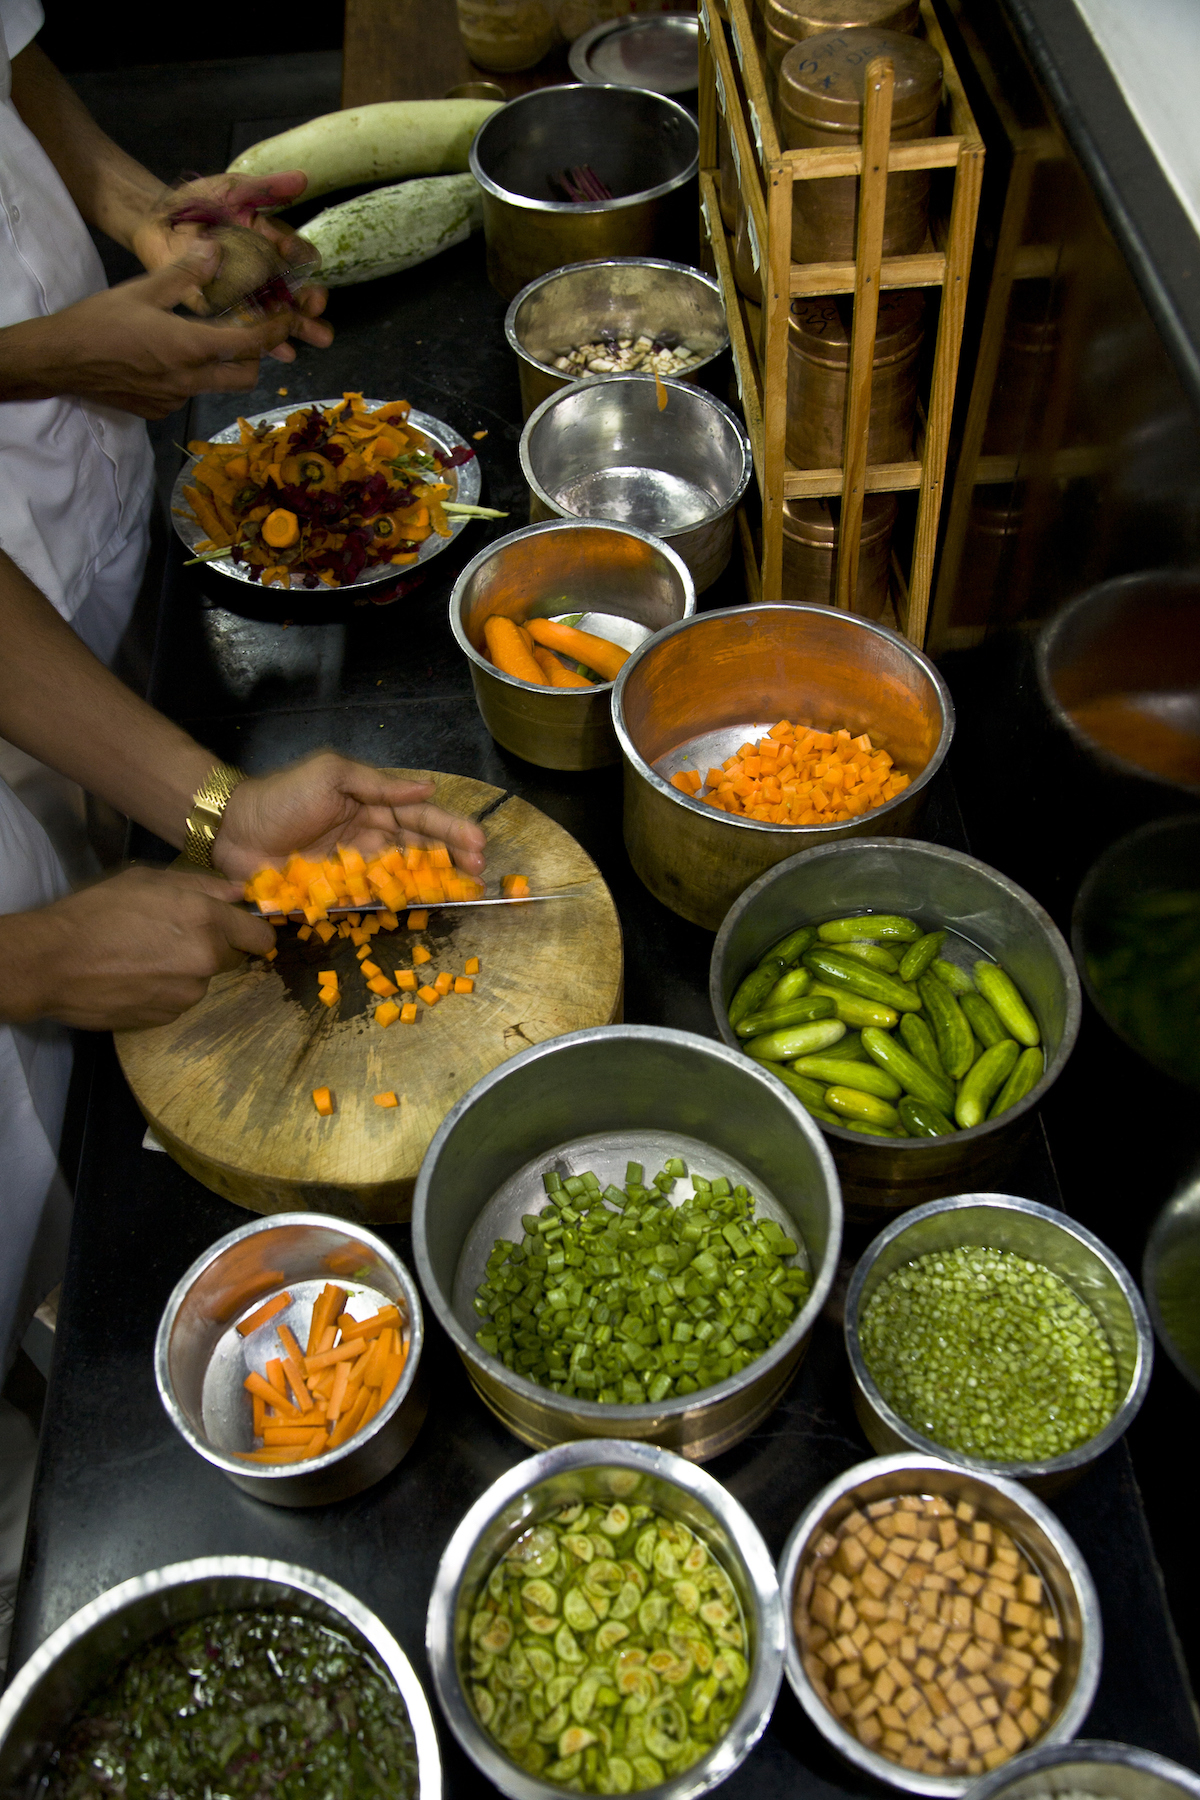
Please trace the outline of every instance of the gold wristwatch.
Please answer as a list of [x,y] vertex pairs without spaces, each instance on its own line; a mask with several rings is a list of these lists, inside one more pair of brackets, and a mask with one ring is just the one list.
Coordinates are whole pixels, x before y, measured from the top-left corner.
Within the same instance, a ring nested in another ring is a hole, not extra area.
[[216,763],[203,783],[192,796],[192,806],[186,821],[183,857],[188,865],[203,868],[212,868],[212,846],[221,824],[225,809],[233,789],[248,777],[233,766]]

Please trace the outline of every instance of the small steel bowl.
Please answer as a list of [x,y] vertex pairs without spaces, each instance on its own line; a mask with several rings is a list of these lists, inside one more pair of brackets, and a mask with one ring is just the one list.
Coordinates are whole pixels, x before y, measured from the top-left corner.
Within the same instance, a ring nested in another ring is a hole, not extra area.
[[687,383],[697,382],[728,347],[729,337],[718,282],[689,264],[644,258],[606,258],[553,270],[529,283],[510,304],[505,319],[505,334],[518,362],[524,418],[552,394],[572,384],[574,378],[554,368],[554,359],[577,345],[605,336],[633,337],[671,332],[703,359],[676,378]]
[[[868,1441],[881,1455],[895,1451],[932,1456],[989,1477],[999,1475],[1049,1495],[1075,1479],[1125,1433],[1139,1410],[1149,1386],[1153,1360],[1153,1334],[1145,1305],[1129,1272],[1101,1240],[1066,1215],[1032,1201],[1002,1194],[974,1193],[942,1199],[908,1212],[888,1225],[867,1248],[855,1268],[845,1303],[845,1343],[853,1377],[855,1410]],[[1116,1362],[1123,1395],[1112,1417],[1097,1435],[1058,1457],[1031,1462],[995,1461],[966,1455],[939,1443],[909,1425],[885,1400],[865,1363],[859,1330],[863,1309],[882,1280],[920,1255],[973,1245],[1012,1251],[1050,1269],[1069,1285],[1099,1319]]]
[[[412,1225],[414,1260],[426,1299],[456,1348],[480,1397],[516,1436],[538,1447],[580,1438],[620,1436],[668,1446],[695,1461],[704,1461],[744,1438],[776,1405],[799,1366],[836,1269],[841,1240],[841,1202],[831,1159],[810,1117],[782,1084],[754,1064],[705,1038],[679,1031],[622,1025],[592,1028],[539,1044],[501,1064],[452,1108],[431,1142],[417,1179]],[[741,1372],[690,1395],[636,1405],[608,1404],[559,1394],[510,1371],[478,1346],[473,1298],[496,1237],[521,1237],[520,1217],[545,1205],[542,1172],[594,1170],[603,1183],[623,1183],[627,1160],[642,1162],[648,1174],[676,1154],[703,1173],[725,1174],[748,1185],[763,1211],[802,1238],[814,1283],[808,1301],[780,1338]]]
[[[696,121],[677,101],[642,89],[606,84],[571,84],[535,90],[515,98],[484,122],[471,147],[468,163],[482,190],[488,279],[506,301],[511,299],[534,277],[551,270],[597,257],[655,255],[686,258],[695,249],[699,136]],[[616,197],[606,201],[576,203],[563,198],[551,179],[578,165],[588,165]]]
[[1192,1388],[1200,1392],[1200,1167],[1193,1168],[1156,1219],[1146,1246],[1142,1268],[1142,1285],[1157,1340]]
[[1044,1076],[1025,1098],[997,1119],[940,1138],[878,1139],[822,1123],[844,1183],[849,1217],[875,1222],[881,1210],[896,1210],[962,1190],[965,1175],[996,1174],[1014,1159],[1034,1122],[1037,1109],[1068,1060],[1078,1034],[1081,1006],[1078,980],[1068,947],[1048,915],[1027,892],[987,865],[945,846],[911,839],[857,838],[805,851],[760,877],[731,909],[716,939],[710,970],[710,998],[721,1038],[731,1045],[739,1042],[728,1023],[728,1005],[737,986],[769,946],[798,925],[865,910],[896,912],[912,917],[926,930],[947,927],[958,936],[945,946],[950,959],[989,956],[1002,964],[1022,990],[1038,1021],[1047,1058]]
[[[675,550],[687,565],[700,593],[725,569],[732,553],[736,506],[747,488],[753,468],[749,437],[735,414],[705,390],[672,378],[661,382],[649,374],[616,375],[582,378],[544,400],[527,419],[520,442],[521,468],[531,492],[531,518],[602,518],[643,528]],[[667,406],[659,408],[660,388],[668,394]]]
[[974,1791],[975,1778],[930,1775],[912,1771],[861,1744],[823,1703],[805,1671],[794,1624],[794,1597],[807,1550],[821,1531],[837,1525],[853,1508],[911,1491],[968,1500],[1009,1533],[1036,1566],[1052,1597],[1063,1629],[1060,1691],[1066,1694],[1039,1743],[1052,1744],[1069,1741],[1086,1718],[1098,1684],[1102,1657],[1102,1626],[1098,1599],[1088,1568],[1073,1540],[1049,1508],[1016,1482],[994,1475],[983,1477],[953,1466],[940,1458],[909,1454],[884,1456],[856,1465],[828,1484],[805,1509],[789,1536],[779,1563],[779,1583],[785,1623],[785,1669],[789,1683],[807,1715],[825,1740],[849,1762],[886,1785],[911,1793],[955,1797]]
[[[906,831],[949,748],[954,726],[953,702],[938,672],[919,650],[885,627],[829,607],[773,604],[709,612],[664,632],[634,655],[621,671],[613,695],[613,716],[625,763],[624,839],[636,872],[657,899],[692,922],[715,932],[739,895],[766,870],[810,845]],[[822,729],[865,731],[913,780],[902,794],[858,819],[823,827],[781,826],[721,813],[670,785],[675,772],[723,763],[748,736],[759,737],[783,717]]]
[[486,655],[484,621],[497,612],[520,620],[551,617],[575,610],[609,615],[613,622],[604,632],[628,648],[695,611],[695,589],[687,567],[675,551],[639,530],[604,522],[552,520],[522,529],[488,545],[467,564],[454,585],[449,608],[451,630],[469,662],[477,705],[490,733],[504,748],[541,767],[578,770],[610,765],[620,758],[609,706],[612,683],[598,683],[590,689],[539,687],[500,671]]
[[[190,1447],[253,1497],[280,1506],[307,1507],[347,1498],[374,1484],[393,1469],[407,1452],[425,1416],[426,1401],[420,1369],[424,1318],[417,1286],[403,1262],[382,1240],[362,1227],[312,1212],[270,1214],[225,1236],[201,1255],[176,1284],[160,1321],[155,1346],[155,1372],[160,1398],[170,1420]],[[243,1382],[250,1367],[261,1375],[279,1324],[287,1324],[303,1346],[316,1296],[330,1279],[376,1304],[396,1303],[408,1318],[408,1355],[400,1382],[375,1418],[344,1445],[306,1463],[274,1465],[244,1461],[235,1453],[253,1448],[252,1414]],[[292,1293],[292,1304],[258,1332],[241,1338],[235,1322],[284,1287]]]
[[627,1441],[600,1439],[545,1451],[520,1464],[495,1481],[464,1516],[444,1552],[434,1585],[427,1622],[426,1646],[438,1698],[457,1740],[483,1775],[512,1800],[554,1800],[564,1789],[528,1773],[508,1758],[480,1724],[466,1696],[462,1671],[474,1605],[495,1563],[521,1534],[562,1506],[578,1500],[637,1500],[682,1520],[702,1538],[730,1578],[741,1604],[749,1642],[750,1679],[740,1708],[715,1747],[689,1769],[652,1789],[656,1800],[689,1800],[718,1786],[740,1766],[766,1728],[781,1683],[785,1625],[774,1570],[759,1530],[740,1504],[711,1476],[664,1450]]
[[1083,1792],[1097,1800],[1200,1800],[1200,1775],[1152,1751],[1121,1743],[1078,1739],[1070,1742],[1038,1744],[983,1777],[969,1789],[969,1800],[1056,1800],[1056,1796]]
[[123,1581],[77,1611],[52,1633],[13,1677],[0,1702],[0,1792],[30,1800],[40,1793],[44,1763],[75,1714],[112,1678],[118,1665],[164,1631],[212,1613],[255,1608],[298,1613],[340,1632],[386,1667],[403,1699],[417,1746],[420,1800],[441,1800],[442,1780],[437,1735],[423,1689],[400,1645],[377,1617],[352,1594],[320,1574],[284,1562],[242,1555],[204,1557],[169,1565]]

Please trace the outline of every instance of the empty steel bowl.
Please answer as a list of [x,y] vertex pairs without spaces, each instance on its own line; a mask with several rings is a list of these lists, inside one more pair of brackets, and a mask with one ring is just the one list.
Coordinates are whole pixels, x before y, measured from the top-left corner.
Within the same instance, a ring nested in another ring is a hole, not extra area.
[[[940,1457],[960,1467],[1025,1483],[1042,1493],[1053,1493],[1078,1476],[1124,1434],[1139,1410],[1148,1389],[1153,1361],[1153,1336],[1143,1300],[1129,1272],[1101,1240],[1062,1213],[1025,1199],[1002,1194],[974,1193],[942,1199],[905,1214],[886,1227],[864,1252],[854,1271],[845,1306],[845,1340],[855,1386],[854,1400],[859,1421],[872,1447],[882,1453],[903,1450]],[[1088,1305],[1100,1322],[1117,1365],[1120,1399],[1111,1419],[1095,1437],[1056,1457],[1034,1462],[1003,1462],[973,1457],[935,1442],[902,1419],[884,1398],[865,1363],[859,1334],[863,1311],[881,1281],[919,1256],[971,1245],[1015,1252],[1052,1270]]]
[[[179,1280],[163,1312],[155,1345],[155,1373],[161,1401],[172,1423],[191,1448],[255,1498],[288,1507],[307,1507],[346,1498],[374,1484],[399,1464],[426,1415],[426,1401],[420,1373],[424,1321],[417,1286],[403,1262],[382,1240],[359,1226],[311,1212],[273,1214],[230,1233],[204,1252]],[[242,1385],[249,1370],[263,1375],[266,1360],[275,1355],[277,1326],[287,1324],[303,1347],[317,1295],[330,1280],[346,1288],[361,1318],[381,1305],[395,1303],[407,1318],[408,1355],[399,1383],[374,1419],[339,1448],[306,1462],[276,1465],[243,1460],[238,1454],[253,1448],[251,1402]],[[291,1304],[267,1324],[242,1338],[236,1322],[283,1288],[291,1292]]]
[[[534,277],[565,265],[601,257],[654,255],[687,258],[696,252],[699,137],[696,121],[677,101],[642,89],[602,84],[573,84],[535,90],[515,98],[484,122],[471,148],[468,162],[482,190],[488,278],[505,300],[511,299]],[[595,201],[570,201],[558,181],[581,167],[589,169],[614,197]]]
[[542,767],[577,770],[613,764],[620,757],[610,711],[611,683],[598,683],[589,689],[540,687],[502,672],[486,654],[484,628],[487,618],[499,613],[520,621],[579,612],[610,616],[600,632],[631,649],[646,636],[693,614],[696,590],[685,564],[673,550],[639,530],[595,521],[551,521],[526,527],[487,546],[467,564],[455,584],[450,601],[450,626],[469,663],[477,704],[490,733],[506,749]]
[[[498,1066],[452,1109],[432,1141],[417,1180],[412,1229],[415,1262],[428,1302],[455,1345],[480,1396],[515,1435],[536,1446],[613,1435],[659,1443],[701,1462],[745,1437],[777,1403],[796,1372],[836,1269],[841,1239],[841,1203],[832,1161],[805,1110],[776,1079],[717,1043],[688,1033],[622,1025],[583,1030],[536,1046]],[[648,1176],[674,1154],[710,1178],[723,1173],[749,1187],[763,1212],[802,1240],[813,1282],[808,1301],[775,1343],[740,1372],[693,1394],[635,1405],[609,1404],[560,1394],[511,1371],[477,1344],[473,1299],[496,1238],[521,1239],[521,1217],[545,1205],[542,1173],[554,1169],[564,1176],[593,1169],[603,1184],[624,1182],[627,1161],[643,1162]]]
[[1087,1794],[1097,1800],[1200,1800],[1200,1775],[1151,1751],[1123,1743],[1076,1739],[1070,1742],[1038,1744],[977,1781],[969,1790],[970,1800],[1053,1800],[1059,1795]]
[[47,1756],[76,1713],[113,1678],[119,1663],[168,1629],[217,1612],[256,1608],[300,1614],[338,1631],[383,1664],[403,1698],[415,1738],[419,1773],[418,1800],[440,1800],[442,1789],[440,1755],[431,1713],[421,1686],[403,1650],[376,1615],[343,1588],[319,1574],[290,1564],[253,1556],[233,1555],[204,1557],[163,1567],[123,1582],[82,1607],[44,1641],[14,1677],[0,1701],[0,1787],[5,1795],[31,1797],[43,1791],[41,1779]]
[[608,258],[553,270],[529,283],[513,301],[505,317],[505,334],[518,362],[524,418],[548,396],[571,384],[575,377],[555,368],[556,359],[575,347],[601,339],[669,335],[702,358],[677,378],[693,383],[728,346],[729,339],[718,282],[689,264],[646,258]]
[[1078,1034],[1081,1006],[1078,980],[1068,947],[1049,916],[1030,895],[990,866],[944,846],[911,839],[859,838],[826,845],[801,853],[766,873],[735,903],[716,938],[710,970],[710,997],[718,1029],[727,1044],[739,1043],[728,1023],[728,1004],[741,980],[771,945],[797,926],[861,911],[894,912],[912,917],[926,930],[948,928],[952,934],[942,953],[965,966],[982,955],[1000,962],[1023,992],[1038,1021],[1046,1057],[1044,1076],[1025,1098],[996,1119],[940,1138],[900,1139],[869,1137],[823,1123],[842,1177],[849,1217],[875,1219],[880,1210],[903,1208],[964,1189],[964,1175],[1000,1171],[1016,1155],[1044,1097],[1066,1064]]
[[797,1638],[794,1609],[808,1551],[822,1531],[835,1528],[852,1510],[898,1495],[915,1493],[973,1503],[989,1520],[1006,1530],[1035,1566],[1052,1599],[1064,1634],[1057,1650],[1063,1665],[1058,1681],[1057,1707],[1039,1743],[1054,1744],[1067,1742],[1086,1718],[1098,1684],[1102,1657],[1102,1628],[1098,1598],[1085,1560],[1052,1511],[1019,1484],[999,1476],[978,1476],[937,1458],[904,1453],[859,1463],[828,1484],[805,1509],[788,1539],[779,1564],[779,1584],[785,1619],[785,1669],[788,1681],[809,1718],[827,1742],[857,1768],[885,1784],[907,1792],[951,1798],[974,1792],[974,1777],[937,1776],[914,1771],[864,1746],[825,1704],[809,1678]]
[[484,1776],[512,1800],[555,1800],[564,1788],[532,1775],[509,1758],[482,1727],[465,1689],[469,1621],[492,1568],[518,1537],[562,1506],[580,1501],[644,1503],[687,1524],[702,1540],[727,1573],[740,1601],[748,1643],[749,1679],[740,1708],[717,1744],[690,1768],[653,1788],[656,1800],[689,1800],[719,1785],[740,1766],[766,1727],[781,1682],[784,1628],[778,1588],[766,1546],[748,1513],[715,1479],[676,1456],[642,1443],[602,1440],[561,1446],[534,1456],[499,1478],[464,1516],[442,1556],[429,1608],[426,1644],[439,1701],[459,1743]]
[[[736,507],[749,482],[753,465],[748,435],[730,410],[704,390],[678,380],[657,381],[653,375],[591,376],[543,400],[526,422],[520,443],[521,468],[532,494],[531,516],[610,519],[645,530],[675,549],[690,569],[698,592],[703,592],[727,566],[732,550]],[[668,395],[666,407],[659,405],[662,391]]]
[[[905,831],[949,748],[955,716],[948,691],[930,661],[896,633],[867,620],[826,607],[775,604],[704,613],[642,647],[622,669],[613,693],[613,714],[624,760],[624,837],[634,868],[655,897],[690,921],[715,932],[737,897],[765,870],[812,844]],[[748,738],[758,738],[783,718],[818,729],[866,732],[912,780],[899,796],[857,819],[824,827],[784,826],[728,815],[684,794],[669,782],[674,773],[722,763]]]

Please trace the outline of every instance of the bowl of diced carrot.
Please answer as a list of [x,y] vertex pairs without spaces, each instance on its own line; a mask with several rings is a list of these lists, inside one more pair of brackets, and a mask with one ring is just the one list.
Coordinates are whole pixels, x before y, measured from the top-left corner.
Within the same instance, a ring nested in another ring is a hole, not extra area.
[[424,1322],[416,1283],[401,1259],[375,1234],[332,1217],[309,1212],[273,1215],[232,1232],[205,1251],[180,1278],[163,1313],[156,1340],[155,1371],[160,1398],[172,1423],[192,1449],[254,1497],[291,1508],[317,1505],[352,1496],[386,1476],[405,1455],[425,1415],[425,1400],[419,1375]]
[[640,530],[603,521],[553,520],[526,527],[489,545],[466,566],[456,583],[450,601],[450,626],[469,663],[478,708],[491,735],[502,747],[541,767],[579,770],[615,764],[620,758],[610,710],[611,687],[632,652],[656,633],[693,615],[696,591],[688,568],[673,549]]
[[613,719],[624,763],[624,836],[633,866],[652,894],[681,916],[714,932],[737,897],[765,870],[811,846],[850,836],[904,835],[949,749],[954,727],[953,700],[933,664],[907,640],[878,623],[828,607],[766,604],[695,615],[647,640],[623,665],[612,692]]

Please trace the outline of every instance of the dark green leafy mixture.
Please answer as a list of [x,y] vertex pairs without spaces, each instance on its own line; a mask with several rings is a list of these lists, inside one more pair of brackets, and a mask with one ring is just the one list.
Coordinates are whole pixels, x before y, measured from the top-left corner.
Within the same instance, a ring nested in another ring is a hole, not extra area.
[[412,1800],[418,1787],[415,1744],[404,1701],[381,1666],[335,1631],[312,1619],[266,1610],[212,1614],[163,1634],[133,1656],[70,1725],[49,1760],[46,1800],[95,1800],[96,1796],[138,1796],[140,1800],[272,1800]]
[[565,1395],[614,1404],[640,1404],[690,1394],[735,1374],[768,1349],[796,1318],[811,1290],[811,1274],[790,1262],[801,1247],[775,1221],[758,1216],[747,1188],[693,1174],[694,1194],[675,1207],[668,1196],[687,1171],[681,1158],[672,1158],[648,1186],[643,1184],[643,1165],[629,1163],[624,1188],[602,1186],[593,1172],[564,1179],[552,1172],[542,1177],[551,1202],[541,1213],[524,1215],[522,1243],[497,1239],[473,1304],[484,1325],[475,1333],[478,1344],[516,1373]]

